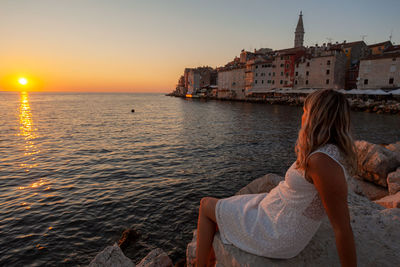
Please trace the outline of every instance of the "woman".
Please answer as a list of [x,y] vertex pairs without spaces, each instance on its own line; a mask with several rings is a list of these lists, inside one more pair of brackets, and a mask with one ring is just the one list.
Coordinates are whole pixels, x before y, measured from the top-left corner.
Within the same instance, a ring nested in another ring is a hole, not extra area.
[[250,253],[265,257],[286,259],[294,257],[300,253],[312,238],[319,226],[323,217],[326,213],[334,230],[337,250],[342,266],[356,266],[356,253],[354,239],[350,222],[347,201],[347,183],[348,171],[352,171],[352,166],[356,167],[354,147],[350,132],[350,107],[344,95],[333,90],[318,90],[309,95],[305,100],[301,126],[295,150],[298,158],[288,170],[283,181],[268,193],[235,196],[220,200],[208,197],[202,199],[200,203],[197,240],[197,266],[206,266],[212,250],[212,243],[215,231],[219,230],[223,243],[230,244]]

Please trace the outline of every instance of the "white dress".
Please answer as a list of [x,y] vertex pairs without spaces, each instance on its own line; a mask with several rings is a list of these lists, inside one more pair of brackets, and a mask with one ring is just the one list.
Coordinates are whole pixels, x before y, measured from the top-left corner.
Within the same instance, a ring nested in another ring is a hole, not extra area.
[[[325,215],[325,211],[315,186],[306,180],[302,171],[297,170],[294,163],[286,172],[285,180],[268,193],[239,195],[219,200],[216,206],[216,218],[222,242],[226,244],[231,244],[247,252],[264,257],[285,259],[294,257],[304,249],[318,229],[322,219]],[[347,181],[348,177],[340,151],[335,145],[329,144],[318,149],[311,154],[319,152],[326,154],[339,164],[343,169]]]

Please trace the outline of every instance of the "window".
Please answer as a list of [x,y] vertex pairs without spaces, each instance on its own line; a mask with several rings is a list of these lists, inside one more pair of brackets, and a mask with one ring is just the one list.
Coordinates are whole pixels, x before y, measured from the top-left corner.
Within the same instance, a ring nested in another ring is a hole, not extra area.
[[281,76],[283,76],[283,72],[281,72]]
[[284,64],[281,64],[280,67],[284,67]]
[[289,64],[286,64],[286,68],[289,68]]
[[274,84],[274,80],[272,80],[272,84]]
[[393,58],[392,61],[396,61],[396,58]]
[[274,71],[272,76],[275,76],[275,72]]
[[346,55],[348,53],[348,49],[346,49],[345,51]]
[[364,79],[364,85],[368,85],[368,79]]
[[257,82],[259,81],[255,80],[255,84],[259,83]]
[[295,85],[299,84],[298,83],[297,79],[296,81],[295,79]]
[[309,76],[309,71],[307,71],[306,74],[306,76]]
[[281,56],[281,60],[283,60],[283,56]]
[[264,84],[264,80],[262,80],[262,84]]
[[330,60],[327,60],[327,65],[330,65],[331,61],[330,63]]
[[283,84],[283,80],[280,80],[280,84]]
[[285,81],[285,85],[289,84],[288,83],[288,81]]
[[326,82],[326,84],[329,84],[329,79],[327,79]]
[[299,67],[299,63],[297,63],[296,65],[297,69]]
[[308,85],[308,80],[306,80],[305,84]]
[[330,70],[329,69],[327,70],[326,71],[327,76],[329,73],[330,75]]
[[297,73],[296,71],[295,76],[298,76],[298,72]]
[[271,73],[269,73],[269,76],[271,76]]
[[306,66],[309,67],[310,66],[310,62],[307,62]]
[[389,84],[393,84],[394,82],[394,78],[390,78],[389,80]]
[[285,76],[288,77],[290,75],[286,72]]
[[258,65],[256,65],[256,70],[258,67]]
[[267,83],[270,84],[271,82],[271,80],[268,80]]
[[256,76],[257,78],[258,74],[257,72],[255,76]]

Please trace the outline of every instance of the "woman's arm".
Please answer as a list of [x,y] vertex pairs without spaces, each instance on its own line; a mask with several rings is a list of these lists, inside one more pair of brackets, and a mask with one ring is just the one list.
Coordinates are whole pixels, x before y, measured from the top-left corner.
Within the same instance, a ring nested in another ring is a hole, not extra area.
[[356,266],[357,264],[354,238],[351,226],[347,201],[347,185],[343,170],[340,165],[328,156],[322,153],[316,153],[311,155],[307,163],[307,174],[312,180],[319,194],[335,234],[336,244],[338,253],[342,266]]

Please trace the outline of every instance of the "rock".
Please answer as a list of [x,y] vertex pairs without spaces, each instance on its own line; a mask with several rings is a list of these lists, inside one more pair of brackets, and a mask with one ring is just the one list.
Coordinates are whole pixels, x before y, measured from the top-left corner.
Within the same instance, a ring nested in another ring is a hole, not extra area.
[[385,144],[385,148],[387,148],[387,149],[392,151],[396,153],[397,160],[400,162],[400,141],[397,142],[392,144],[386,145]]
[[123,250],[127,248],[129,245],[137,241],[139,237],[139,234],[133,229],[126,229],[122,234],[122,236],[119,241],[118,243],[119,247]]
[[157,248],[148,253],[145,258],[142,259],[138,265],[137,263],[137,267],[169,267],[173,266],[172,260],[169,257],[162,249],[158,248]]
[[114,246],[109,246],[107,247],[102,251],[90,262],[89,267],[135,267],[135,265],[129,258],[125,256],[120,248],[117,244],[112,245]]
[[[369,201],[365,198],[351,193],[349,196],[349,205],[353,232],[355,237],[358,265],[361,266],[399,266],[400,262],[400,231],[398,231],[400,224],[400,209],[394,209],[384,210],[374,203]],[[295,257],[287,260],[272,259],[256,256],[245,252],[231,245],[226,245],[222,243],[218,234],[215,236],[213,244],[217,262],[217,266],[230,266],[234,267],[243,266],[251,267],[260,266],[341,266],[338,258],[333,230],[328,219],[325,218],[316,234],[303,251]]]
[[400,167],[398,167],[396,171],[389,174],[387,177],[388,188],[389,194],[394,194],[400,191]]
[[389,209],[394,208],[400,208],[400,192],[395,193],[397,194],[387,196],[378,200],[375,200],[374,202],[384,207]]
[[193,237],[191,242],[187,245],[186,254],[186,261],[187,267],[193,267],[195,266],[196,252],[197,233],[197,230],[194,230],[193,233]]
[[370,200],[374,200],[382,198],[388,195],[388,190],[380,186],[374,184],[368,181],[364,181],[361,177],[350,177],[348,181],[347,181],[349,189],[349,191],[351,191],[357,194],[365,197],[369,199]]
[[382,146],[377,145],[364,141],[356,141],[355,143],[357,152],[358,162],[358,175],[365,179],[375,183],[384,187],[387,187],[387,175],[395,170],[400,164],[396,157],[396,153]]
[[252,194],[259,193],[268,192],[275,187],[282,181],[284,180],[284,178],[276,174],[271,173],[263,176],[254,180],[246,186],[239,190],[235,195]]
[[[400,209],[386,209],[362,196],[358,195],[353,192],[358,190],[369,196],[368,190],[363,189],[367,183],[367,187],[374,186],[365,182],[350,178],[349,183],[349,192],[348,199],[351,222],[356,244],[358,265],[361,266],[400,266],[400,230]],[[226,245],[222,243],[218,233],[215,235],[213,245],[217,262],[216,266],[245,266],[249,267],[264,266],[340,266],[335,243],[334,233],[329,220],[325,218],[317,232],[310,242],[302,252],[294,258],[286,260],[272,259],[257,256],[243,251],[231,245]],[[188,267],[193,267],[195,262],[196,252],[196,230],[194,232],[192,241],[188,244],[186,252],[186,261]],[[259,182],[263,180],[259,178],[237,192],[249,192],[259,191],[253,188],[266,188]],[[283,180],[283,177],[265,178],[273,176],[267,175],[262,177],[266,183]],[[400,196],[400,192],[395,195]]]

